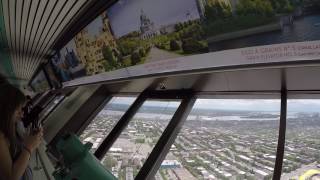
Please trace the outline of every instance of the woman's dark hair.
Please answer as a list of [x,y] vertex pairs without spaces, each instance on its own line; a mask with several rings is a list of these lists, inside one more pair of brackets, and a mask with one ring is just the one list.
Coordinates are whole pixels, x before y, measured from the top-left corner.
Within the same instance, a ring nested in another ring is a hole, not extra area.
[[8,83],[5,77],[1,74],[0,75],[0,85],[3,84]]
[[15,152],[16,140],[16,132],[15,127],[14,114],[17,108],[25,102],[25,97],[23,93],[20,90],[8,83],[4,83],[0,84],[0,130],[9,141],[10,143],[10,152],[13,158]]

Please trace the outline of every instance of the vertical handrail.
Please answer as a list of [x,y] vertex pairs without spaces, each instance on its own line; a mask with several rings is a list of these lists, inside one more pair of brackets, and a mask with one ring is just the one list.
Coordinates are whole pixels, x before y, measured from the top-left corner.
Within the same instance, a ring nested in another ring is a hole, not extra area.
[[170,149],[188,116],[191,111],[196,100],[197,99],[191,93],[190,96],[185,97],[182,101],[180,105],[169,123],[155,146],[152,151],[150,155],[137,175],[135,179],[139,180],[142,179],[153,179],[159,168],[162,162],[166,156]]
[[283,159],[284,155],[285,143],[286,125],[287,111],[287,90],[284,88],[282,88],[281,93],[281,101],[280,120],[279,132],[278,141],[277,152],[275,165],[273,177],[273,180],[280,180],[282,171]]
[[102,143],[95,152],[94,155],[95,155],[97,159],[101,160],[112,146],[122,132],[127,126],[133,117],[143,104],[147,98],[144,93],[141,93],[137,99],[135,101],[125,113],[117,123],[115,126],[104,140]]

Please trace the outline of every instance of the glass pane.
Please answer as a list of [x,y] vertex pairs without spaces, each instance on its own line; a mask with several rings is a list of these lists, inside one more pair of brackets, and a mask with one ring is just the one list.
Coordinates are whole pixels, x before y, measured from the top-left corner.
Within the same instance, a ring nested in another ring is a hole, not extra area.
[[48,105],[39,115],[40,122],[41,121],[45,120],[43,119],[46,118],[49,114],[50,113],[51,113],[64,98],[66,96],[62,95],[59,95],[55,97]]
[[156,176],[159,179],[182,179],[186,180],[205,179],[232,179],[236,180],[263,179],[272,179],[277,145],[280,108],[280,100],[238,100],[222,99],[217,100],[209,99],[198,99],[195,104],[192,111],[162,164]]
[[281,179],[286,180],[296,179],[311,180],[316,179],[320,179],[320,111],[320,100],[288,100],[288,113],[287,122],[286,137],[284,158],[282,172],[283,173]]
[[180,101],[168,101],[147,100],[135,115],[128,125],[129,126],[125,129],[106,155],[101,161],[107,169],[111,170],[114,175],[120,179],[132,179],[135,177],[149,155],[169,122],[180,104]]
[[93,152],[97,149],[102,142],[105,137],[110,133],[112,129],[122,116],[129,108],[131,104],[135,101],[136,97],[113,97],[106,105],[103,109],[87,127],[83,132],[80,137],[80,140],[84,143],[89,142],[93,143],[93,148],[89,151]]

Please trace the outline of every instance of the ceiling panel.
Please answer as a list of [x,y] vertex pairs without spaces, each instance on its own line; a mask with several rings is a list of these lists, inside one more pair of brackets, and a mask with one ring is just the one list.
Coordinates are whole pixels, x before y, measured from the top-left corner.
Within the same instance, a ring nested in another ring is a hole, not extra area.
[[47,19],[48,19],[42,27],[43,27],[40,33],[40,35],[36,41],[35,45],[33,51],[32,49],[33,54],[32,54],[35,59],[34,64],[39,63],[39,59],[37,59],[41,48],[43,46],[44,40],[44,39],[48,38],[46,36],[52,27],[52,26],[55,22],[55,21],[61,12],[61,11],[69,1],[65,1],[54,0],[50,1],[55,3],[54,4],[55,8],[51,8],[50,16],[48,12],[48,16],[49,15]]
[[[29,47],[30,38],[31,34],[31,32],[33,29],[34,21],[36,13],[32,13],[35,12],[36,12],[37,8],[40,3],[40,0],[24,0],[25,2],[25,7],[28,3],[29,4],[29,8],[27,12],[24,12],[27,17],[27,22],[25,30],[25,35],[23,41],[23,50],[21,53],[23,56],[22,61],[23,59],[22,65],[23,63],[23,67],[27,68],[26,67],[28,63],[28,62],[25,56],[29,53],[27,51]],[[24,73],[26,77],[28,77],[27,74],[28,71],[26,69],[26,72]],[[30,2],[32,1],[33,3]]]
[[[29,5],[29,3],[25,5],[25,1],[19,1],[19,3],[21,6],[22,7],[18,8],[17,15],[18,13],[19,20],[17,20],[19,28],[17,34],[18,32],[18,37],[16,43],[17,41],[18,47],[17,51],[19,55],[19,60],[22,56],[23,44],[24,43],[23,41],[25,33],[24,29],[26,26],[27,20],[27,16],[25,15],[28,11],[30,3]],[[22,62],[21,67],[23,67],[23,63]],[[22,74],[24,77],[26,76]]]
[[69,24],[72,20],[78,16],[83,9],[89,4],[90,0],[0,0],[2,4],[3,17],[4,21],[7,41],[13,70],[18,80],[19,79],[29,80],[41,62],[45,61],[45,56],[52,54],[52,44],[55,40]]
[[[20,33],[21,21],[22,7],[23,1],[19,0],[21,1],[16,1],[15,8],[16,8],[15,11],[15,31],[17,35],[15,37],[15,41],[17,52],[16,58],[19,59],[20,43],[19,45]],[[21,64],[19,64],[19,69],[21,69]]]
[[[49,3],[48,0],[40,0],[40,2],[35,12],[31,12],[33,13],[37,13],[35,14],[35,18],[33,20],[33,24],[29,39],[26,53],[27,53],[31,55],[32,54],[32,52],[36,37],[37,34],[38,36],[39,27],[46,9]],[[30,57],[28,59],[22,59],[28,63],[23,67],[28,71],[30,71],[31,66],[33,63],[34,59],[32,59],[32,56],[28,56]]]
[[[60,8],[57,16],[51,16],[54,17],[54,18],[50,24],[48,23],[47,27],[49,27],[48,31],[44,33],[42,33],[46,35],[42,35],[41,39],[38,44],[38,46],[33,56],[35,59],[34,63],[38,64],[39,63],[40,63],[43,58],[43,55],[50,54],[51,54],[49,51],[52,44],[59,34],[68,23],[74,16],[74,14],[76,14],[80,7],[84,5],[86,1],[82,0],[83,1],[71,0],[70,0],[65,3],[64,2],[62,7]],[[36,69],[31,69],[30,72],[32,72]],[[34,64],[33,68],[37,68]]]
[[[5,32],[7,41],[7,45],[5,45],[5,46],[10,48],[12,45],[11,38],[12,40],[11,35],[11,30],[10,23],[7,22],[10,22],[9,17],[10,19],[9,12],[10,14],[9,9],[9,0],[3,0],[2,3],[2,8],[4,21],[5,27]],[[16,71],[17,73],[15,61],[12,58],[11,60],[13,73],[16,74],[17,74]],[[12,57],[12,56],[9,52],[9,56]]]

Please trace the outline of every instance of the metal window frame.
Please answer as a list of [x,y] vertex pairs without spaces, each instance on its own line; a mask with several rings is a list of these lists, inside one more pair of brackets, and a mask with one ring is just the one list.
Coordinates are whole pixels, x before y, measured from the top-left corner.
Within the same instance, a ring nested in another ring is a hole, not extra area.
[[49,68],[53,70],[54,70],[53,67],[52,63],[49,61],[40,65],[41,67],[42,65],[45,75],[46,73],[46,78],[47,78],[51,87],[51,89],[57,89],[62,87],[62,83],[58,77],[57,77],[55,73],[52,75],[58,80],[59,86],[60,87],[55,87],[53,83],[53,81],[50,76],[47,68]]
[[95,152],[94,154],[97,158],[101,160],[112,146],[117,139],[126,127],[143,104],[147,99],[155,99],[159,100],[174,99],[184,99],[190,95],[191,91],[192,90],[166,90],[162,91],[150,90],[146,90],[140,94],[134,102],[120,119],[112,129],[111,131],[103,141],[102,143]]
[[[194,92],[190,90],[147,90],[142,92],[113,128],[112,130],[104,140],[95,153],[96,157],[101,160],[112,146],[140,108],[147,99],[158,100],[166,100],[171,99],[182,100],[182,101],[160,138],[140,170],[135,179],[152,179],[159,168],[163,160],[166,156],[179,133],[196,100],[200,98],[211,99],[218,99],[221,95],[223,100],[226,97],[232,96],[232,99],[239,95],[246,95],[247,93],[243,92],[223,93],[203,94],[198,92]],[[286,90],[284,87],[281,92],[281,100],[280,119],[277,149],[276,156],[276,160],[274,168],[273,179],[280,179],[282,171],[284,151],[285,149],[285,139],[286,127],[287,103],[288,95],[294,95],[297,93]],[[129,94],[108,93],[104,86],[104,101],[95,107],[95,111],[85,111],[89,115],[86,121],[80,125],[78,125],[79,129],[75,129],[75,133],[79,135],[111,99],[116,96],[132,96],[133,94],[127,95]],[[273,96],[280,93],[272,92]],[[252,98],[256,100],[261,98]],[[271,94],[267,93],[268,97]],[[101,95],[99,99],[103,98]],[[250,94],[253,92],[247,92]]]
[[41,107],[42,107],[42,111],[40,113],[44,111],[46,108],[47,110],[48,105],[52,103],[55,99],[57,96],[62,95],[64,96],[62,100],[49,112],[48,113],[44,118],[43,116],[41,123],[44,123],[45,121],[54,110],[64,101],[66,97],[72,94],[76,88],[64,88],[66,89],[58,90],[54,90],[50,91],[50,93],[47,93],[52,95],[49,97],[48,98],[45,102]]
[[120,135],[122,132],[127,126],[133,117],[143,104],[147,98],[146,94],[145,93],[141,93],[138,97],[125,113],[116,124],[112,129],[111,131],[103,141],[94,154],[95,155],[97,159],[101,160],[108,151],[109,150]]
[[287,91],[286,89],[282,89],[281,93],[281,97],[280,116],[279,129],[278,140],[276,156],[276,158],[273,175],[273,180],[280,180],[282,172],[283,162],[284,153],[285,147],[285,139],[286,131],[287,113]]
[[182,101],[166,128],[159,139],[157,143],[154,147],[151,153],[145,162],[135,178],[136,179],[151,179],[154,177],[158,170],[162,162],[168,153],[171,147],[183,126],[188,116],[191,111],[196,100],[196,99],[193,93],[188,94],[190,95],[182,99]]
[[[100,161],[109,150],[143,104],[148,99],[155,99],[160,100],[173,99],[182,100],[182,101],[157,143],[135,178],[136,179],[152,179],[158,170],[163,160],[166,156],[179,133],[196,100],[202,97],[198,93],[190,90],[166,90],[162,91],[152,90],[153,91],[147,90],[142,92],[113,128],[111,131],[98,148],[94,154]],[[273,179],[280,179],[282,170],[284,150],[285,146],[286,121],[287,109],[287,101],[288,91],[284,88],[281,92],[280,127],[279,125],[278,143],[277,147],[276,160],[274,168]],[[207,98],[213,94],[204,96]],[[230,96],[230,94],[224,94],[224,96]],[[116,94],[112,94],[114,97]]]
[[49,90],[53,89],[53,87],[50,81],[49,76],[45,70],[43,65],[39,65],[30,79],[27,84],[30,88],[31,86],[31,89],[35,91],[34,87],[32,85],[33,80],[38,76],[41,71],[44,73],[45,79],[48,84],[48,89],[49,87],[48,91],[51,91]]
[[110,93],[108,91],[105,86],[102,86],[97,89],[85,103],[81,105],[81,106],[77,111],[68,121],[57,133],[54,137],[50,142],[48,142],[50,147],[52,147],[54,151],[54,149],[55,145],[62,136],[68,133],[72,132],[77,134],[86,124],[86,123],[90,123],[93,119],[98,111],[102,109],[104,104],[108,102],[109,99],[111,99]]
[[[54,110],[65,100],[66,96],[64,96],[51,110],[47,113],[48,114],[44,116],[41,120],[41,124],[45,123],[45,121]],[[56,97],[55,95],[55,99],[54,97],[50,102],[51,103],[48,103],[46,107],[42,109],[44,110],[41,111],[41,114],[48,106],[50,104],[55,100],[58,95]]]
[[[162,135],[146,161],[143,165],[135,179],[152,179],[157,172],[163,160],[166,156],[175,140],[184,123],[185,119],[193,107],[194,103],[198,98],[194,97],[189,98],[191,99],[187,99],[188,103],[184,100],[184,102],[182,103]],[[282,172],[284,152],[285,148],[286,120],[287,122],[287,96],[288,92],[286,89],[282,89],[281,94],[280,119],[277,150],[276,156],[276,160],[274,168],[273,177],[274,180],[280,180]],[[189,104],[189,107],[185,107],[181,109],[180,108],[185,103]],[[183,113],[186,117],[184,117],[179,113]],[[176,117],[176,115],[179,116],[180,114],[180,118]]]
[[37,103],[33,104],[33,106],[40,106],[41,108],[45,108],[54,98],[56,95],[57,94],[52,91],[50,91],[42,97]]
[[[139,94],[137,93],[117,93],[107,92],[110,94],[105,94],[103,103],[98,106],[96,110],[90,112],[90,115],[86,122],[82,123],[80,128],[76,130],[77,134],[81,133],[100,111],[110,100],[113,96],[128,96],[139,95],[138,97],[117,123],[110,133],[98,148],[95,154],[98,159],[102,159],[126,127],[136,113],[147,99],[155,99],[159,100],[178,99],[183,101],[180,105],[161,136],[159,140],[136,177],[136,179],[148,179],[153,177],[159,168],[162,161],[169,151],[171,146],[174,142],[181,128],[179,123],[183,124],[184,120],[183,113],[188,114],[190,110],[184,105],[188,99],[190,107],[192,103],[191,98],[195,101],[199,98],[210,99],[222,99],[229,98],[233,99],[239,96],[245,99],[260,99],[261,94],[266,97],[270,96],[271,98],[281,95],[281,104],[278,140],[276,156],[276,160],[274,168],[273,179],[280,179],[282,171],[284,151],[285,149],[285,142],[287,106],[287,97],[295,99],[296,96],[301,99],[299,95],[303,95],[307,94],[311,96],[319,93],[319,91],[292,91],[282,88],[281,92],[278,91],[266,92],[194,92],[190,90],[147,90]],[[251,96],[256,93],[259,97]],[[183,106],[185,106],[183,110],[179,109]],[[168,127],[172,128],[170,132]],[[50,96],[49,92],[46,96]]]
[[89,118],[84,122],[82,124],[79,129],[78,128],[75,132],[76,135],[80,136],[82,133],[87,127],[94,119],[99,113],[106,105],[107,104],[111,101],[112,97],[112,96],[108,94],[104,101],[99,105],[98,106],[94,111],[90,113]]

